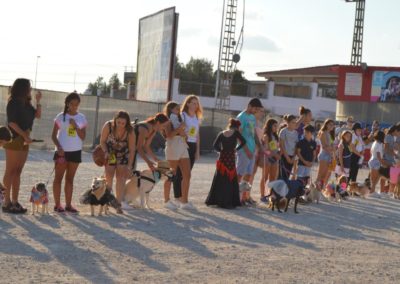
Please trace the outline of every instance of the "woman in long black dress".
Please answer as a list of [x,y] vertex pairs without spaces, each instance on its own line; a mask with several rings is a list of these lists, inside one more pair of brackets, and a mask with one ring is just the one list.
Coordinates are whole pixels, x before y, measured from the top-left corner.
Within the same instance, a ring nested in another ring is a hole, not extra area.
[[245,146],[245,140],[238,130],[240,126],[240,121],[234,119],[230,119],[227,129],[219,133],[213,145],[215,150],[219,152],[219,158],[216,164],[216,169],[211,188],[205,203],[208,205],[216,205],[220,207],[230,209],[241,205],[237,177],[235,162],[235,155],[236,151]]

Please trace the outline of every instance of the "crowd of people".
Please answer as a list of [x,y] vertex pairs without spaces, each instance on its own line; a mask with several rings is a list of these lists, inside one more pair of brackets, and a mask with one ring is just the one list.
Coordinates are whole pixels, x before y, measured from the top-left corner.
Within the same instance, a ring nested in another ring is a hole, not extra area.
[[[282,122],[265,117],[265,110],[259,98],[253,98],[238,116],[229,120],[226,129],[219,133],[214,142],[214,148],[219,154],[211,187],[205,203],[210,206],[215,205],[224,208],[234,208],[238,206],[251,206],[259,203],[268,203],[268,183],[278,179],[284,180],[297,179],[306,184],[314,182],[319,190],[323,190],[332,177],[343,182],[357,181],[358,171],[363,162],[365,145],[372,143],[370,159],[368,163],[370,169],[371,193],[378,197],[385,192],[392,194],[398,182],[400,171],[399,151],[400,145],[400,123],[382,130],[375,121],[369,135],[364,135],[361,124],[349,117],[346,125],[337,128],[334,121],[328,118],[317,130],[312,124],[312,111],[301,106],[297,116],[292,114],[285,115]],[[116,213],[132,208],[124,200],[125,183],[137,166],[138,155],[143,159],[149,169],[155,170],[160,159],[152,152],[151,143],[157,132],[166,139],[165,157],[173,173],[173,177],[164,182],[164,206],[169,209],[193,209],[194,205],[189,200],[191,172],[195,163],[200,157],[200,125],[203,118],[203,113],[199,98],[189,94],[181,105],[175,102],[168,102],[163,111],[140,122],[132,123],[129,114],[122,110],[117,111],[113,119],[106,122],[101,130],[100,145],[106,161],[104,171],[107,184],[112,189],[115,180],[115,194],[122,207]],[[6,167],[3,180],[4,194],[3,212],[15,214],[28,212],[19,202],[21,174],[27,159],[30,145],[33,141],[30,136],[35,118],[41,118],[41,92],[36,93],[33,103],[31,83],[26,79],[17,79],[11,88],[7,108],[7,126],[0,127],[0,145],[4,147],[6,156]],[[74,92],[66,96],[63,111],[55,117],[51,136],[55,146],[53,191],[54,211],[60,213],[65,212],[78,213],[73,204],[74,179],[82,159],[82,149],[88,123],[83,113],[79,112],[80,96]],[[255,199],[249,193],[258,169],[261,169],[260,197]],[[311,168],[318,162],[318,171],[314,181],[311,180]],[[62,182],[64,178],[65,206],[61,202]],[[169,198],[172,185],[174,199]],[[240,190],[243,184],[248,186],[246,190]],[[380,190],[376,189],[380,180]]]

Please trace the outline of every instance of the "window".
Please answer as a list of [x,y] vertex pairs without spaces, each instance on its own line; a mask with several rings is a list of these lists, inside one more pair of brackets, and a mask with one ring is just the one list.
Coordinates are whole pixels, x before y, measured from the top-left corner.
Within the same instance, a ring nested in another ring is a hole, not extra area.
[[275,85],[274,92],[274,96],[285,97],[304,99],[311,99],[311,90],[309,86],[304,85],[300,83],[296,84],[292,83],[276,83]]
[[337,97],[337,86],[335,85],[322,84],[318,84],[318,87],[317,96],[320,97],[334,99],[338,98]]

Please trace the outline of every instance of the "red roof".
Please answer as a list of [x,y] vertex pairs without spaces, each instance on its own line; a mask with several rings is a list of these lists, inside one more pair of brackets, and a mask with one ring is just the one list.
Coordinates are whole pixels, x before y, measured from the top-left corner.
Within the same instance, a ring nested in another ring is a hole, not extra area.
[[258,72],[256,73],[257,75],[262,77],[283,76],[312,76],[337,77],[338,75],[338,69],[339,65],[337,64],[333,65],[319,66],[303,68],[291,69],[272,71]]

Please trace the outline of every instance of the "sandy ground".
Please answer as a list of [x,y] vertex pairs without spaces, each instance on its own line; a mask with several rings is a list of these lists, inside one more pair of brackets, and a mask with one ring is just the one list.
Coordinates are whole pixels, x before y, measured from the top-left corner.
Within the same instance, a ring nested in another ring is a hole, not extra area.
[[[400,202],[389,198],[351,199],[340,204],[326,202],[298,207],[301,214],[295,215],[290,208],[289,213],[281,214],[261,208],[242,208],[234,210],[207,208],[203,203],[209,189],[214,170],[215,156],[204,157],[195,166],[192,179],[191,198],[198,210],[191,211],[162,209],[162,188],[159,184],[150,197],[154,210],[132,210],[122,216],[88,217],[89,208],[78,206],[82,213],[78,216],[66,215],[30,216],[4,215],[0,223],[0,283],[120,283],[144,282],[153,283],[399,283],[400,275]],[[23,174],[21,200],[28,207],[29,191],[33,183],[47,180],[52,168],[50,152],[32,151]],[[80,194],[89,187],[92,177],[101,173],[101,169],[92,165],[90,154],[85,154],[76,179],[76,204]],[[0,168],[4,170],[4,153],[0,153]],[[258,197],[258,190],[252,196]],[[362,171],[361,179],[367,172]]]

